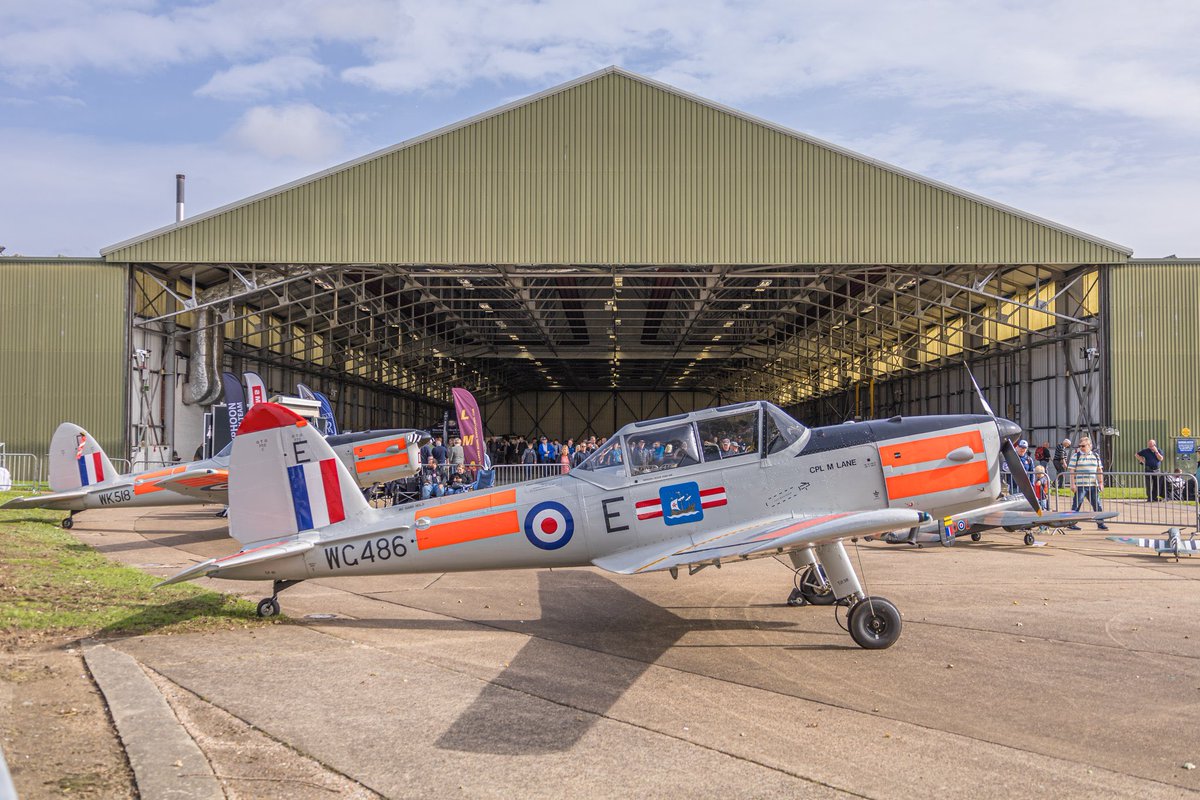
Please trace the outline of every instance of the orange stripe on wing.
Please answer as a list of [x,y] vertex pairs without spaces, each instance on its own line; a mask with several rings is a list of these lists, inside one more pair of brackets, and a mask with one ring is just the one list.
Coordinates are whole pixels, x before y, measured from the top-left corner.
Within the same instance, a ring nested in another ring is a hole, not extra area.
[[980,453],[984,452],[982,436],[978,429],[967,432],[922,438],[914,441],[892,444],[884,442],[880,444],[881,463],[885,467],[895,467],[943,460],[952,451],[964,446],[969,446],[973,452]]
[[164,490],[155,484],[155,480],[168,476],[177,474],[186,470],[185,466],[171,468],[157,471],[138,476],[134,480],[134,493],[137,495],[155,492]]
[[371,472],[398,466],[405,466],[409,464],[409,458],[407,450],[397,454],[384,457],[380,457],[356,461],[355,464],[355,471],[359,474]]
[[439,523],[417,532],[417,548],[423,550],[516,533],[519,531],[518,511],[514,509],[493,514],[456,521]]
[[886,486],[889,498],[893,500],[955,489],[965,488],[969,486],[987,483],[989,479],[987,462],[982,461],[968,463],[933,469],[886,478]]

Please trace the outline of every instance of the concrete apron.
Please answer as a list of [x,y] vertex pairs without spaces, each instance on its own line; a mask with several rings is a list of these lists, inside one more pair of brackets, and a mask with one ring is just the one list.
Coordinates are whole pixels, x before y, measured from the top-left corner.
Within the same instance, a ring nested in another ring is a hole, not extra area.
[[[129,639],[115,645],[191,691],[327,765],[390,797],[458,789],[473,795],[654,794],[937,796],[1178,796],[1180,787],[1200,789],[1197,773],[1180,767],[1200,759],[1191,731],[1200,715],[1200,607],[1193,564],[1169,564],[1086,531],[1026,549],[1017,534],[987,535],[983,543],[919,550],[874,544],[860,548],[868,589],[895,601],[905,614],[905,634],[891,651],[861,652],[835,624],[831,609],[783,607],[792,576],[779,563],[764,560],[673,581],[664,575],[617,578],[590,569],[339,580],[303,584],[280,595],[284,611],[301,624],[216,634]],[[194,511],[88,513],[77,518],[77,535],[119,559],[164,575],[196,559],[235,550],[218,521]],[[258,598],[266,584],[212,583]],[[303,620],[312,613],[339,615],[333,620]]]

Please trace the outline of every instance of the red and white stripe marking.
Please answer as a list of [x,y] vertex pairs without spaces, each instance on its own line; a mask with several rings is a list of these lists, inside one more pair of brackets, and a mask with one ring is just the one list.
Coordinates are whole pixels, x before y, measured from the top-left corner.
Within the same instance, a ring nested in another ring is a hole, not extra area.
[[[656,497],[635,503],[636,516],[638,520],[647,520],[662,517],[663,515],[661,499]],[[700,490],[701,507],[705,509],[713,507],[723,506],[727,504],[726,489],[722,486]]]

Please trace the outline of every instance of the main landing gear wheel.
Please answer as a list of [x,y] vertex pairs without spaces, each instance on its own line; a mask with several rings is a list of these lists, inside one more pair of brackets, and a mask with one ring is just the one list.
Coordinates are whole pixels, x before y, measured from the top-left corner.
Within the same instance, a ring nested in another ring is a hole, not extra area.
[[1027,546],[1032,546],[1035,542],[1035,538],[1032,532],[1027,532],[1023,538],[1024,544]]
[[863,599],[851,609],[848,620],[849,631],[856,644],[866,649],[885,649],[895,643],[900,635],[902,627],[901,615],[896,607],[889,601],[880,597],[869,597]]
[[61,521],[61,527],[68,530],[72,528],[74,523],[73,518],[69,516]]
[[814,605],[824,606],[834,604],[836,600],[831,587],[820,569],[814,566],[808,566],[800,576],[798,590],[805,601]]
[[280,606],[276,598],[272,597],[263,599],[258,603],[256,612],[258,617],[263,618],[273,617],[280,613]]
[[971,541],[975,542],[979,542],[982,537],[982,533],[976,532],[970,534]]

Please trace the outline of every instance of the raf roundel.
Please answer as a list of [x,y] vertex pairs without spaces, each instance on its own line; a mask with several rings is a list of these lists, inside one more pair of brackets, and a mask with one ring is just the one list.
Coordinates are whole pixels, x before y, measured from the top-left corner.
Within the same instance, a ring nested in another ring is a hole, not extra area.
[[524,522],[524,532],[529,541],[535,546],[544,550],[554,550],[565,546],[571,539],[574,529],[573,517],[568,509],[560,503],[552,501],[545,501],[534,506],[527,512]]

